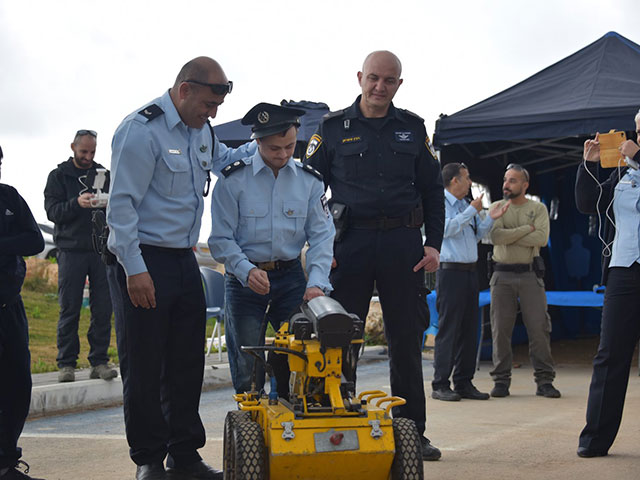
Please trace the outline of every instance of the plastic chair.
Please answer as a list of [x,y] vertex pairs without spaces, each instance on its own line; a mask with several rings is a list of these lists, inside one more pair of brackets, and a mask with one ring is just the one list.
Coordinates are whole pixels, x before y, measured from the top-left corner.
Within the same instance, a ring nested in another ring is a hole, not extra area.
[[214,339],[217,334],[218,342],[218,351],[219,361],[222,361],[222,345],[221,326],[224,320],[224,276],[220,273],[208,267],[201,266],[200,271],[203,282],[205,296],[206,310],[206,319],[213,318],[214,322],[213,328],[207,352],[207,356],[210,354]]

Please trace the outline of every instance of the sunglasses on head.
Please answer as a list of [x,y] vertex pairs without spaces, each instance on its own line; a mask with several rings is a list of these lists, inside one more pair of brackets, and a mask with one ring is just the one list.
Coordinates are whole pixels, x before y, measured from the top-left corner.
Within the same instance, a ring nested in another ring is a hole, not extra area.
[[90,130],[82,129],[77,131],[75,136],[77,137],[80,136],[89,135],[95,137],[97,137],[97,132],[93,130]]
[[196,80],[185,80],[186,82],[204,86],[210,87],[212,91],[215,95],[223,95],[231,93],[233,86],[233,82],[229,81],[225,84],[207,83]]
[[527,182],[529,181],[529,174],[527,170],[522,166],[518,164],[514,163],[509,163],[511,164],[508,164],[505,170],[505,172],[512,169],[523,173]]

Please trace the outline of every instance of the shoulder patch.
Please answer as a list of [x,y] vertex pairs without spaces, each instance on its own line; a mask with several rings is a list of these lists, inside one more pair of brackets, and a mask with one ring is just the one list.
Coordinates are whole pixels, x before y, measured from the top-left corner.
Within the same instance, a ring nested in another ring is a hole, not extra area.
[[234,172],[246,166],[248,164],[243,161],[238,160],[229,165],[228,165],[222,169],[221,173],[226,177],[230,175]]
[[323,175],[309,164],[303,164],[296,162],[297,167],[298,166],[304,171],[311,174],[317,178],[321,181],[323,180]]
[[428,135],[426,135],[425,138],[425,145],[430,153],[433,157],[434,159],[438,160],[437,154],[430,140]]
[[165,113],[159,106],[155,104],[151,104],[146,107],[137,113],[148,119],[146,121],[150,121],[159,116]]
[[305,155],[305,159],[308,159],[314,155],[321,145],[322,143],[322,137],[319,137],[321,136],[317,133],[313,135],[309,141],[306,151]]

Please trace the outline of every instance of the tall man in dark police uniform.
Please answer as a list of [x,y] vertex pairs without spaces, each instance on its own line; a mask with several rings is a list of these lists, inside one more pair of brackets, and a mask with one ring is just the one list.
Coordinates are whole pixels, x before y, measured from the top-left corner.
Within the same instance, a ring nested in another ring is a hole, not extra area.
[[[212,198],[212,229],[209,244],[213,256],[225,265],[225,324],[230,366],[234,388],[239,393],[251,390],[254,357],[240,351],[242,345],[264,345],[264,316],[276,331],[302,302],[330,292],[329,276],[332,262],[334,227],[327,205],[321,175],[312,168],[293,160],[300,117],[305,111],[260,102],[242,118],[242,124],[252,124],[252,138],[257,138],[258,150],[253,156],[222,169],[223,177],[216,183]],[[279,396],[286,396],[288,391],[288,371],[286,367],[274,371],[283,371],[285,375],[277,375]],[[255,388],[260,391],[264,384],[263,365],[257,364]],[[307,281],[299,258],[306,241],[310,244],[306,254]],[[278,362],[284,356],[274,355],[271,362]]]
[[222,473],[205,464],[197,452],[205,443],[205,432],[198,411],[204,366],[205,300],[199,271],[192,248],[198,240],[203,205],[211,169],[215,173],[237,155],[240,159],[251,153],[246,148],[233,152],[220,145],[207,124],[209,117],[213,117],[232,87],[220,65],[209,57],[199,57],[186,64],[180,71],[172,88],[163,95],[125,118],[114,134],[112,161],[113,177],[107,219],[110,229],[108,246],[119,262],[109,267],[109,281],[116,290],[112,298],[116,315],[116,329],[123,386],[125,420],[131,458],[138,465],[136,479],[165,479],[166,475],[163,462],[168,453],[167,466],[172,478],[222,479]]
[[[421,350],[421,338],[428,321],[424,314],[426,306],[423,268],[427,271],[436,271],[439,263],[439,251],[443,237],[444,213],[443,187],[440,169],[421,118],[410,112],[395,108],[391,101],[402,82],[400,60],[389,51],[376,51],[368,56],[357,76],[362,92],[353,105],[344,110],[326,115],[307,147],[306,162],[323,173],[325,185],[332,190],[331,208],[337,230],[334,248],[335,265],[330,278],[334,291],[332,295],[350,312],[356,313],[362,320],[366,319],[375,282],[380,298],[389,350],[392,394],[407,399],[407,405],[394,408],[394,415],[414,420],[421,436],[425,429],[426,419]],[[442,454],[423,436],[423,459],[436,461]],[[426,238],[423,244],[420,228],[424,219]]]
[[[20,459],[22,452],[17,443],[29,411],[32,384],[30,368],[29,338],[27,319],[20,293],[26,270],[25,263],[22,256],[38,254],[44,247],[44,242],[40,231],[26,202],[13,187],[0,183],[0,390],[0,480],[38,480],[27,475],[29,468],[27,464]],[[27,468],[25,473],[18,470],[18,463]],[[4,156],[0,147],[0,165]]]

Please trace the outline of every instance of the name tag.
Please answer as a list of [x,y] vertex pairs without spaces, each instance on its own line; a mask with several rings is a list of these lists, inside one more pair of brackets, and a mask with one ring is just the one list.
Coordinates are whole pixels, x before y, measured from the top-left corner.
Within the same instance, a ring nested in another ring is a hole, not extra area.
[[181,150],[179,149],[170,149],[167,151],[171,154],[179,155],[181,154]]
[[413,132],[400,132],[396,131],[395,134],[395,140],[398,142],[413,142]]

